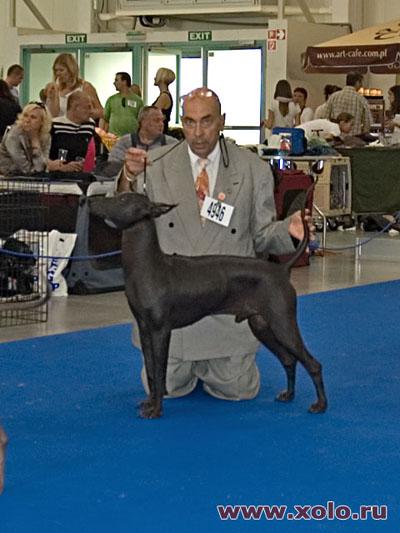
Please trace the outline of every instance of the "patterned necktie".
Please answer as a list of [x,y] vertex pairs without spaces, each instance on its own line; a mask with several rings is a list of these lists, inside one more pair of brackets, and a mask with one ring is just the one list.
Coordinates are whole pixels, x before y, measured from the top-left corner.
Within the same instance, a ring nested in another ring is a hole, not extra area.
[[[200,172],[196,179],[195,186],[196,193],[200,211],[201,209],[205,198],[209,193],[209,177],[206,168],[208,161],[207,159],[199,159],[200,165]],[[206,221],[202,219],[202,224]]]

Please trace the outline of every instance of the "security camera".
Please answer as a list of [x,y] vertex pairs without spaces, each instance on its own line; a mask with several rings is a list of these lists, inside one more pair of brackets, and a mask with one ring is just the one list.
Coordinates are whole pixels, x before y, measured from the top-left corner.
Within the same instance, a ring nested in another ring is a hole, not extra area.
[[163,17],[155,16],[140,16],[139,19],[141,25],[145,27],[156,28],[165,26],[167,20]]

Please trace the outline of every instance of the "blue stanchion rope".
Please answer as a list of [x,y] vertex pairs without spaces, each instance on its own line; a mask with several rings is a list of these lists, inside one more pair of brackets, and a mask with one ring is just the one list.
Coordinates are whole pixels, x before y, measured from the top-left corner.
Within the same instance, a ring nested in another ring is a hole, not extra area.
[[15,252],[7,250],[0,248],[0,254],[11,256],[24,258],[45,259],[64,259],[76,261],[88,261],[103,258],[116,256],[121,254],[122,252],[121,250],[94,255],[82,256],[56,256],[46,255],[32,254],[19,252]]
[[[17,257],[40,259],[64,259],[74,261],[88,261],[120,255],[123,252],[120,250],[95,255],[77,256],[56,256],[32,254],[19,252],[14,252],[0,248],[0,254]],[[371,237],[364,240],[356,244],[342,247],[327,247],[323,250],[332,251],[339,251],[359,248],[367,244],[378,237],[382,234],[387,231],[396,223],[400,223],[400,211],[393,215],[395,219],[393,222],[388,222],[388,224]],[[320,248],[318,241],[310,241],[309,246],[310,251],[315,251]]]

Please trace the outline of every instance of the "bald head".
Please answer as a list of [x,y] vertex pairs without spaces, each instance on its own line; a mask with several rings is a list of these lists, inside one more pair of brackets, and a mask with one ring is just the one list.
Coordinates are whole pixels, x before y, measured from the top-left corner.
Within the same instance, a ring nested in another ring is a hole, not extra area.
[[221,106],[219,98],[217,94],[212,90],[206,87],[202,87],[193,90],[187,94],[182,97],[182,101],[183,115],[185,114],[185,107],[186,103],[191,101],[195,99],[199,99],[209,103],[207,104],[210,105],[214,104],[217,108],[219,113],[221,113]]
[[224,127],[225,118],[221,113],[221,106],[218,96],[211,90],[207,88],[199,88],[186,95],[183,99],[183,109],[182,124],[185,138],[193,152],[201,158],[207,158],[217,144],[221,131]]

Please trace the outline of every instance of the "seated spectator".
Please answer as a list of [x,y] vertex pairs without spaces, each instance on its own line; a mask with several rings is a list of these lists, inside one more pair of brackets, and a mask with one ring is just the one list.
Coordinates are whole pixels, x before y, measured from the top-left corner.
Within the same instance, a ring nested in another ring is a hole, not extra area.
[[122,168],[127,150],[132,147],[137,147],[148,150],[161,146],[176,143],[176,139],[163,133],[164,123],[164,116],[161,110],[154,106],[146,106],[141,109],[138,118],[138,132],[125,135],[119,139],[110,152],[107,162],[100,167],[97,172],[99,175],[111,177],[116,175]]
[[13,124],[17,118],[18,115],[21,111],[21,107],[17,102],[12,94],[8,85],[4,80],[0,80],[0,142],[7,127]]
[[335,138],[341,138],[349,134],[353,125],[354,117],[348,113],[341,113],[334,122],[326,119],[316,119],[303,123],[296,127],[304,130],[306,138],[309,139],[314,136],[318,136],[327,140],[331,140]]
[[274,93],[274,99],[271,103],[271,107],[268,111],[268,115],[267,119],[262,121],[262,125],[271,131],[274,127],[293,127],[299,123],[299,117],[300,109],[298,105],[293,102],[293,97],[291,87],[288,81],[283,79],[277,82]]
[[296,87],[293,92],[293,102],[300,107],[300,123],[308,122],[314,119],[314,113],[311,108],[306,106],[307,96],[308,98],[308,93],[306,89],[302,87]]
[[50,138],[51,117],[43,103],[39,102],[33,102],[25,106],[16,123],[6,132],[0,145],[0,173],[7,176],[18,175],[30,175],[40,172],[44,172],[47,168],[51,137]]
[[325,102],[316,108],[314,115],[314,119],[320,119],[325,117],[325,113],[327,102],[331,94],[332,94],[342,89],[336,85],[328,84],[324,86],[324,92]]
[[354,116],[349,113],[345,112],[340,113],[334,121],[338,123],[340,131],[340,137],[344,138],[349,135],[354,125]]
[[[70,95],[67,106],[67,115],[53,119],[51,131],[51,140],[50,159],[53,163],[51,170],[56,170],[64,172],[79,172],[92,170],[94,166],[94,152],[90,153],[93,142],[95,127],[94,121],[90,118],[92,110],[90,97],[82,91],[78,91]],[[60,158],[60,150],[66,150],[64,157]],[[85,169],[85,163],[88,164]]]

